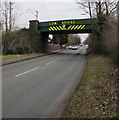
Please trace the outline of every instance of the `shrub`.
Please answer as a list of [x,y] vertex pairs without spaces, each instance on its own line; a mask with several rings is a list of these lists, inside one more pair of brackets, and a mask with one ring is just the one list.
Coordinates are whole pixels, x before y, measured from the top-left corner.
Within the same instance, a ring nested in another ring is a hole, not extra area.
[[18,54],[24,54],[24,51],[22,47],[16,47],[15,53]]

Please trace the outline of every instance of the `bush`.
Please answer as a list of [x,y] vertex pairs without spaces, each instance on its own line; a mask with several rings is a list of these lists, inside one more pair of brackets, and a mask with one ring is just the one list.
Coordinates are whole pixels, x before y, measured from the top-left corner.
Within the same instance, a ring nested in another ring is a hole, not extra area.
[[7,54],[14,54],[12,50],[7,50]]
[[24,49],[25,54],[27,54],[31,53],[31,50],[30,52],[29,47],[25,46]]
[[105,25],[104,32],[102,34],[102,40],[103,48],[104,52],[108,54],[109,56],[115,60],[117,59],[117,25],[113,23],[108,23],[106,27]]
[[24,49],[21,47],[17,47],[15,51],[16,54],[24,54]]
[[41,45],[40,36],[41,38],[40,32],[29,29],[23,28],[24,29],[14,31],[2,32],[2,45],[5,46],[4,51],[3,49],[3,54],[22,54],[26,53],[27,54],[35,52],[39,53],[40,52],[42,47]]

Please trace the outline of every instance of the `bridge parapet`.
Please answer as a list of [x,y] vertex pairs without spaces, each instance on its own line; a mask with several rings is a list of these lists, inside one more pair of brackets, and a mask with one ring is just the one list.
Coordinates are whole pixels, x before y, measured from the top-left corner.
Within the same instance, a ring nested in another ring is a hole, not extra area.
[[37,31],[38,31],[39,21],[37,20],[32,20],[28,22],[30,23],[29,26],[30,30]]

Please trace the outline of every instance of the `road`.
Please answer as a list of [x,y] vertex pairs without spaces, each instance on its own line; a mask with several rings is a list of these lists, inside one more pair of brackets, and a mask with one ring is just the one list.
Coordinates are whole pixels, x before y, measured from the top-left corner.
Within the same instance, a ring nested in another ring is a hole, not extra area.
[[69,95],[70,96],[74,86],[73,85],[77,84],[76,81],[79,82],[80,76],[86,60],[85,56],[78,55],[76,50],[65,50],[67,51],[59,52],[59,53],[41,57],[26,61],[3,66],[3,78],[2,82],[3,86],[2,91],[3,89],[3,99],[3,118],[31,118],[52,117],[58,117],[57,113],[58,114],[60,114],[60,109],[64,109],[63,108],[64,103],[65,105]]

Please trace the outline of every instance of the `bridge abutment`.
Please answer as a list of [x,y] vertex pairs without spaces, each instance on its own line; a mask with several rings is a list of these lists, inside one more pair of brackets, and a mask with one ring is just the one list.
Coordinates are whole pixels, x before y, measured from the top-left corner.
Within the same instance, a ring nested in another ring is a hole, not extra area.
[[49,34],[47,33],[41,32],[40,36],[41,34],[41,52],[44,52],[42,53],[47,52],[48,52],[48,38]]
[[34,44],[35,42],[36,47],[35,45],[36,50],[34,51],[38,52],[39,49],[39,52],[44,52],[42,53],[47,52],[48,52],[48,38],[49,34],[46,32],[40,32],[39,29],[39,21],[35,20],[32,20],[28,22],[30,22],[29,30],[31,31],[31,38],[30,38],[33,42]]

